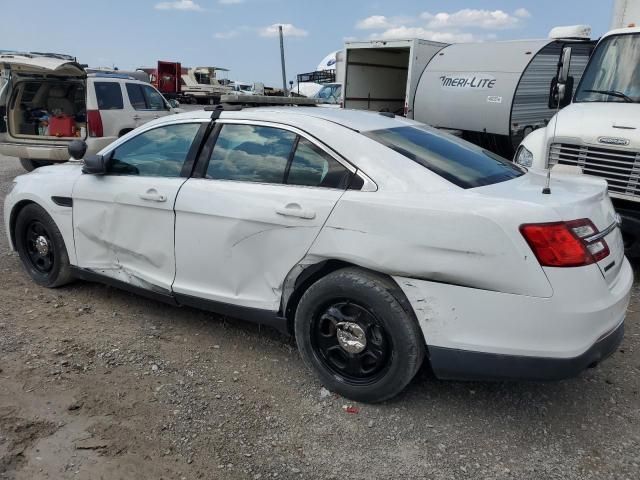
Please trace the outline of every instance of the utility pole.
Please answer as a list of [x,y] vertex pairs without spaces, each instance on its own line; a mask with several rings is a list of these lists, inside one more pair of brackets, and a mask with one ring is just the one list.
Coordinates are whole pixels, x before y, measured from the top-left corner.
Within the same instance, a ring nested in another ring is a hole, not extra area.
[[284,96],[288,96],[288,92],[286,78],[285,59],[284,48],[283,33],[283,29],[282,25],[279,25],[280,50],[281,54],[281,58],[282,80]]

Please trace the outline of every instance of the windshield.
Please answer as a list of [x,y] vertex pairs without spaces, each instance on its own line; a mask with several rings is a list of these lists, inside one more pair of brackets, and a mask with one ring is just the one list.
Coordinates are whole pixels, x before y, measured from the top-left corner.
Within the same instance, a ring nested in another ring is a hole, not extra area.
[[594,53],[583,76],[575,97],[575,102],[619,102],[636,103],[640,101],[640,34],[621,34],[606,38],[599,44]]
[[365,132],[363,134],[394,150],[439,175],[457,186],[467,189],[506,181],[523,175],[525,171],[513,163],[477,146],[453,136],[436,131],[425,126],[411,126]]
[[340,98],[342,89],[341,85],[329,85],[322,87],[316,95],[316,98],[326,101],[330,103],[338,103]]
[[207,73],[202,73],[196,72],[194,75],[196,79],[196,81],[200,84],[207,84],[205,85],[211,84],[211,76]]

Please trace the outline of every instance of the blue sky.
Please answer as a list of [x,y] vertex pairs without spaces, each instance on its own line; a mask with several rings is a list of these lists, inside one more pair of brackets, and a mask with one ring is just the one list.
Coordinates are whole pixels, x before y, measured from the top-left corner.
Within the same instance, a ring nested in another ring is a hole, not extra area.
[[593,36],[598,37],[609,28],[613,0],[366,0],[108,0],[0,0],[3,21],[0,30],[0,49],[62,52],[77,56],[79,61],[94,66],[116,66],[126,69],[155,64],[156,60],[176,60],[187,66],[222,66],[231,69],[230,78],[245,81],[260,81],[276,85],[281,83],[278,40],[275,25],[284,23],[288,79],[294,79],[296,73],[312,71],[327,53],[340,48],[346,39],[417,37],[451,42],[464,41],[546,37],[552,26],[589,23],[593,28]]

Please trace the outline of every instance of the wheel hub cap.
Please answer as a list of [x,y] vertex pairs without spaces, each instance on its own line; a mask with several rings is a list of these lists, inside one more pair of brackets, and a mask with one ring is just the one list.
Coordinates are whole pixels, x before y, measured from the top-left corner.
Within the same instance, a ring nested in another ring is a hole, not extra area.
[[41,256],[45,256],[48,255],[49,251],[49,243],[45,236],[41,236],[43,235],[36,237],[35,243],[35,247],[37,251]]
[[366,335],[363,329],[357,323],[349,322],[341,322],[336,324],[336,334],[339,344],[346,352],[355,354],[360,353],[365,350],[367,344]]

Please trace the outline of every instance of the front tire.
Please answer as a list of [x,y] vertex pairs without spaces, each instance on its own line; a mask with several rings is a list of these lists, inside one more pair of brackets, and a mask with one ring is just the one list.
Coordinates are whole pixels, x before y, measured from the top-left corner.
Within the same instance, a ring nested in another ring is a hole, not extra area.
[[359,268],[346,268],[334,272],[324,277],[309,287],[300,300],[295,315],[296,340],[303,360],[317,375],[326,388],[350,399],[372,403],[384,401],[395,396],[402,391],[413,378],[421,365],[425,354],[424,340],[412,309],[404,294],[394,282],[383,276]]
[[68,283],[73,279],[67,252],[62,235],[50,215],[41,207],[35,204],[31,204],[26,206],[19,212],[15,227],[15,235],[17,250],[25,268],[33,280],[39,285],[50,288],[58,287]]
[[20,158],[19,160],[21,165],[26,171],[30,172],[40,167],[45,166],[52,165],[53,163],[48,161],[36,160],[29,159],[25,158]]

